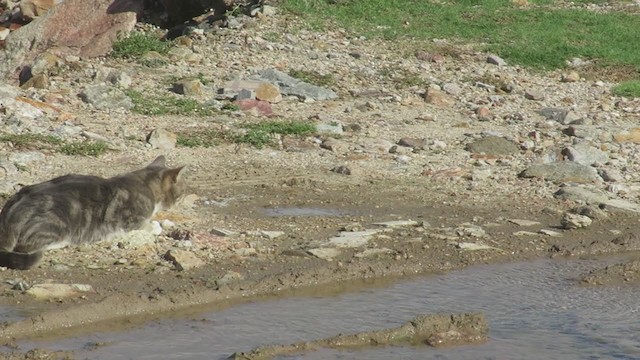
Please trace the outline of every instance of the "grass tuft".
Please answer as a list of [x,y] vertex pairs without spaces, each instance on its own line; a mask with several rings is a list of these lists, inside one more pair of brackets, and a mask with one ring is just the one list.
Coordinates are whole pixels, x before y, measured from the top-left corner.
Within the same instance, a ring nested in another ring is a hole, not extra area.
[[135,32],[131,32],[128,37],[119,39],[113,43],[111,56],[121,58],[138,58],[150,51],[154,51],[160,54],[166,54],[170,48],[170,43],[162,41],[159,39],[147,33]]
[[[600,65],[633,65],[640,70],[640,46],[636,46],[638,38],[638,15],[613,11],[600,13],[580,7],[569,8],[558,2],[547,0],[529,0],[529,6],[520,7],[507,0],[422,1],[408,0],[389,1],[385,0],[351,1],[318,0],[283,0],[283,7],[296,14],[304,16],[310,27],[331,26],[323,19],[328,18],[358,35],[388,39],[410,39],[414,41],[429,41],[434,38],[447,39],[451,43],[462,42],[482,44],[484,50],[497,53],[509,62],[539,69],[563,68],[566,61],[574,57],[597,60]],[[602,3],[598,1],[579,1],[579,3]]]
[[101,155],[108,150],[108,145],[103,142],[96,142],[80,141],[76,142],[66,143],[59,147],[59,151],[64,154],[67,155],[93,156],[96,157]]
[[612,93],[619,96],[631,97],[635,97],[640,98],[640,80],[632,80],[630,81],[623,82],[613,87]]
[[183,97],[179,98],[171,95],[163,96],[151,96],[145,95],[138,91],[131,89],[124,91],[131,99],[134,104],[133,111],[140,114],[147,115],[191,115],[195,114],[203,116],[213,115],[216,110],[209,106],[200,103],[193,99]]

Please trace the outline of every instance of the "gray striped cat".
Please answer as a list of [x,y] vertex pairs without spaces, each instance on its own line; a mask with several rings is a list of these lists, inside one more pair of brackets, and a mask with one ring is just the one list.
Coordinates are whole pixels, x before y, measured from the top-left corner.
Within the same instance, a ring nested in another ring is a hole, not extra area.
[[183,193],[183,183],[181,173],[183,167],[169,168],[165,167],[165,156],[160,156],[147,166],[132,172],[106,179],[101,177],[80,175],[66,175],[41,183],[25,187],[9,199],[0,212],[0,266],[23,270],[33,267],[41,258],[45,250],[96,242],[107,239],[122,233],[150,226],[150,219],[157,211],[171,207]]

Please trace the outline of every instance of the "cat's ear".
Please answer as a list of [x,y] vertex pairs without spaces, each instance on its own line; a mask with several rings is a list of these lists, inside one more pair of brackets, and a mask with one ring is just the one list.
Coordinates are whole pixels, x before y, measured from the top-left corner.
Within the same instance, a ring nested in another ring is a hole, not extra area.
[[165,167],[166,159],[164,155],[159,155],[154,161],[147,166],[149,167]]
[[179,181],[180,181],[182,172],[185,166],[181,166],[181,167],[169,169],[163,171],[162,176],[162,180],[163,188],[168,188]]

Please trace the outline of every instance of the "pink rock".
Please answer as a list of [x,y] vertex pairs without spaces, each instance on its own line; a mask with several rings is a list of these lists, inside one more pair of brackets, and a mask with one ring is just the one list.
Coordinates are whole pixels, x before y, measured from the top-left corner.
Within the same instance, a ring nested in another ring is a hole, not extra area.
[[4,51],[0,52],[0,78],[18,74],[17,70],[27,65],[39,54],[46,50],[61,57],[72,55],[83,57],[92,57],[105,55],[110,51],[113,41],[117,39],[119,33],[125,34],[132,30],[137,20],[135,15],[143,10],[143,0],[67,0],[56,5],[47,12],[30,23],[11,33],[7,39]]
[[235,101],[235,104],[239,106],[240,110],[253,112],[259,116],[266,116],[268,117],[274,115],[270,103],[266,101],[257,100],[253,99],[244,99]]

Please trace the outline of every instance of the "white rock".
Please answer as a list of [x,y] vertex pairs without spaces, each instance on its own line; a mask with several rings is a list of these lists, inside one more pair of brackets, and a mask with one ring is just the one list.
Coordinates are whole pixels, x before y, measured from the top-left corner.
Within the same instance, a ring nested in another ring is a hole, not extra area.
[[315,248],[307,250],[308,253],[318,258],[323,259],[328,261],[332,261],[336,256],[340,255],[341,251],[340,249],[334,248]]
[[417,226],[420,224],[416,221],[410,220],[397,220],[393,221],[379,222],[373,223],[373,225],[385,227],[392,227],[390,228],[399,227],[410,227]]
[[94,291],[91,285],[79,284],[46,283],[44,284],[36,284],[26,291],[27,294],[31,295],[40,300],[63,298],[82,295],[82,293],[92,292]]

